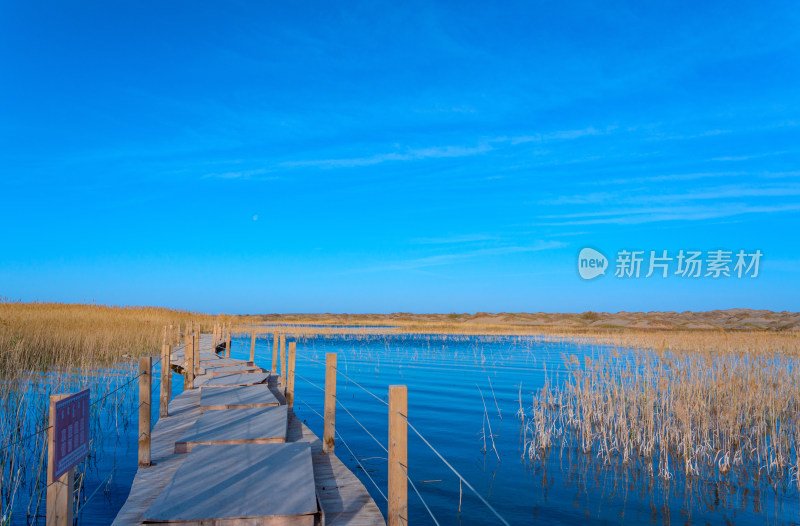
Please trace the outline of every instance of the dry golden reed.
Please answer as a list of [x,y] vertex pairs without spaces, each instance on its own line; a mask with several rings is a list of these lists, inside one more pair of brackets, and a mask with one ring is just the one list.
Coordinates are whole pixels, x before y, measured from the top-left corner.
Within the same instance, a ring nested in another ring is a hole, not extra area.
[[200,325],[201,330],[210,331],[212,325],[222,317],[154,307],[116,307],[100,305],[44,303],[0,302],[0,374],[7,375],[16,371],[41,370],[51,367],[90,368],[100,364],[112,364],[126,356],[157,355],[162,341],[164,326],[173,325],[176,329],[190,321]]
[[567,378],[547,383],[534,396],[529,414],[525,415],[526,451],[531,459],[544,459],[551,450],[573,449],[598,458],[604,463],[634,464],[665,480],[670,480],[678,473],[687,479],[722,480],[731,478],[767,483],[777,489],[800,483],[798,469],[800,462],[796,445],[800,436],[800,382],[797,359],[780,353],[769,355],[726,352],[681,353],[669,352],[615,352],[600,359],[569,357]]

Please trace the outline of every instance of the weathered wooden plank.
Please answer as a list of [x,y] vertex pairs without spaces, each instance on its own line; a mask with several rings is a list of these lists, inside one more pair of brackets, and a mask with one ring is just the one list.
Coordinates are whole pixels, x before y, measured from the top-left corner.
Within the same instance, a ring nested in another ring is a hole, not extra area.
[[252,385],[265,383],[269,377],[269,373],[234,373],[230,374],[224,374],[212,377],[206,375],[196,378],[193,386],[208,388],[223,386]]
[[253,444],[222,446],[199,446],[190,453],[169,484],[143,515],[143,522],[169,522],[202,521],[220,519],[240,519],[278,516],[283,518],[308,516],[312,519],[317,510],[311,449],[307,443],[287,444]]
[[187,453],[199,445],[259,443],[274,443],[286,441],[287,427],[287,408],[285,405],[265,408],[234,409],[218,411],[209,411],[202,414],[195,422],[175,443],[175,453]]
[[188,455],[174,453],[174,444],[201,414],[199,402],[200,398],[200,390],[188,390],[175,397],[169,404],[169,417],[159,419],[153,429],[151,448],[151,459],[153,463],[151,467],[139,469],[136,474],[128,498],[115,519],[113,525],[140,525],[142,514],[169,482]]
[[202,411],[212,410],[235,409],[266,407],[279,405],[279,402],[270,390],[267,385],[261,384],[250,386],[217,387],[212,389],[201,389],[201,407]]

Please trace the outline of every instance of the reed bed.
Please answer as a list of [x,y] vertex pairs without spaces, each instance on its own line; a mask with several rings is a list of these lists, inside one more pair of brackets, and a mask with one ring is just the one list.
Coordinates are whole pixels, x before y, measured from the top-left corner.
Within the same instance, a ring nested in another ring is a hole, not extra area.
[[79,502],[86,473],[97,463],[104,442],[116,443],[135,412],[134,358],[143,355],[157,355],[167,326],[171,325],[176,334],[190,322],[208,331],[215,322],[224,322],[234,318],[147,307],[120,307],[50,303],[29,303],[0,301],[0,524],[34,522],[43,507],[45,474],[49,395],[91,388],[92,393],[90,459],[79,468],[77,479]]
[[797,359],[779,352],[772,355],[726,352],[687,353],[670,351],[648,352],[613,353],[600,359],[585,358],[582,364],[575,355],[566,359],[567,373],[549,378],[541,389],[534,393],[531,406],[518,415],[524,419],[525,453],[530,460],[546,462],[550,455],[578,452],[604,463],[625,466],[638,473],[668,481],[678,476],[690,482],[694,480],[741,484],[749,487],[767,485],[780,492],[800,488],[800,457],[797,446],[800,435],[800,382]]
[[0,305],[0,376],[18,371],[39,370],[52,367],[94,367],[98,364],[109,364],[130,356],[158,354],[163,336],[163,327],[167,325],[184,326],[190,321],[199,325],[201,330],[209,332],[215,322],[225,322],[235,318],[230,316],[214,316],[154,307],[118,307],[98,305],[50,303],[28,303],[2,301]]

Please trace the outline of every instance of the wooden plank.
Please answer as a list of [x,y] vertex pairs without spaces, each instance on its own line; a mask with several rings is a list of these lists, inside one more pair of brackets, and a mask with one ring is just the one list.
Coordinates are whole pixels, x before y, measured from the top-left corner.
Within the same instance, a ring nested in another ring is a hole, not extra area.
[[270,390],[268,386],[264,384],[248,386],[217,387],[212,389],[201,389],[201,407],[202,411],[213,410],[253,408],[277,406],[280,403]]
[[118,526],[129,526],[141,524],[141,515],[170,481],[177,470],[187,457],[187,454],[174,454],[174,443],[196,420],[201,414],[199,402],[200,398],[200,390],[188,390],[175,397],[169,404],[170,418],[159,419],[153,429],[151,448],[153,467],[138,470],[134,478],[128,498],[112,524]]
[[313,524],[314,515],[317,511],[311,448],[307,443],[288,444],[251,444],[224,446],[199,446],[190,453],[169,484],[143,515],[144,523],[157,522],[178,523],[182,522],[269,517],[295,518],[303,523]]
[[290,412],[288,442],[308,442],[312,448],[312,458],[318,498],[325,520],[325,526],[374,526],[386,524],[380,510],[358,477],[348,469],[336,455],[323,452],[321,440],[291,412]]
[[287,430],[287,407],[283,405],[274,407],[237,409],[204,412],[175,444],[175,453],[187,453],[199,445],[211,445],[256,443],[260,444],[285,442]]
[[234,373],[215,376],[205,376],[198,377],[195,381],[195,387],[213,387],[224,386],[247,385],[253,385],[266,382],[269,377],[269,373]]
[[252,373],[256,372],[261,373],[265,373],[269,372],[255,366],[241,365],[224,365],[220,366],[206,365],[200,374],[212,377],[225,374],[244,373]]

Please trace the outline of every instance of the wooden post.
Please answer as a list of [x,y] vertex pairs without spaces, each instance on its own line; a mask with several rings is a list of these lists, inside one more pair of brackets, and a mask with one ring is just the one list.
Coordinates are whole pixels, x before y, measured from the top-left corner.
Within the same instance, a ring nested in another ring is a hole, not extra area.
[[295,364],[296,342],[289,342],[288,358],[287,383],[286,397],[287,405],[289,410],[293,410],[293,405],[295,378]]
[[250,357],[249,363],[254,364],[255,353],[256,337],[256,333],[254,328],[251,335]]
[[46,517],[46,526],[73,526],[74,475],[75,469],[71,469],[54,481],[52,476],[55,462],[55,438],[56,402],[70,395],[62,394],[50,396],[49,401],[48,455],[47,474]]
[[151,435],[151,398],[152,376],[152,357],[142,357],[139,361],[139,427],[138,450],[138,463],[139,467],[149,467],[151,463],[150,439]]
[[227,337],[226,354],[226,358],[230,358],[231,356],[231,329],[229,325],[227,332]]
[[168,361],[167,362],[167,373],[166,377],[167,383],[167,390],[166,388],[167,396],[167,402],[171,401],[172,385],[172,378],[171,361],[173,346],[169,343],[167,350]]
[[278,371],[277,370],[278,351],[279,339],[279,335],[276,331],[273,335],[273,344],[272,363],[272,367],[271,374],[276,375]]
[[280,362],[281,374],[280,378],[283,389],[285,395],[286,389],[287,370],[286,353],[286,345],[285,334],[280,334]]
[[193,336],[193,351],[194,377],[198,376],[200,367],[199,351],[200,345],[200,336],[199,332],[195,332]]
[[187,335],[184,347],[184,390],[193,389],[194,377],[194,351],[193,346],[194,339],[191,335]]
[[170,395],[170,359],[169,359],[171,352],[169,343],[165,343],[162,347],[161,358],[161,371],[160,394],[160,400],[159,413],[160,417],[164,417],[168,416],[168,406]]
[[337,353],[326,353],[326,369],[325,392],[324,419],[324,429],[323,452],[328,453],[333,453],[335,446],[335,423],[336,401],[336,381]]
[[214,324],[213,329],[213,344],[212,351],[216,353],[216,349],[218,341],[217,324]]
[[389,434],[388,441],[389,445],[388,458],[388,515],[387,526],[400,526],[408,523],[407,489],[407,408],[407,385],[390,385],[389,390]]

